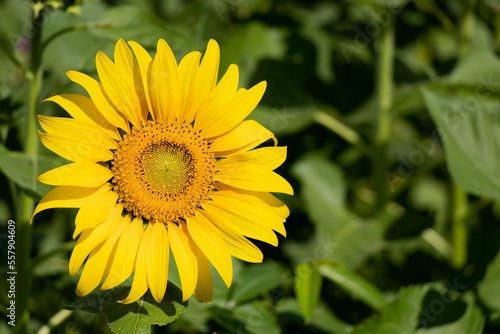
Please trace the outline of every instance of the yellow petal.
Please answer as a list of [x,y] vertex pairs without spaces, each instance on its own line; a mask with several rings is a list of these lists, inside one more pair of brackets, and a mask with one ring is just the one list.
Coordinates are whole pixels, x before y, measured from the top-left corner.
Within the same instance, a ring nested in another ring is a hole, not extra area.
[[287,149],[286,147],[264,147],[237,154],[232,155],[223,160],[219,162],[219,166],[222,165],[226,165],[248,163],[259,165],[270,170],[273,170],[280,166],[286,159]]
[[112,257],[110,256],[116,243],[122,234],[130,220],[127,218],[123,219],[119,219],[115,224],[113,233],[110,236],[100,247],[94,249],[91,253],[84,267],[83,271],[76,288],[76,294],[79,296],[85,296],[97,287],[102,281],[106,275],[106,268],[108,267],[108,263],[112,262]]
[[149,235],[148,248],[146,252],[146,274],[147,280],[152,296],[157,302],[161,302],[165,293],[167,284],[168,276],[169,250],[168,234],[164,223],[150,223],[152,230]]
[[293,195],[293,189],[287,181],[279,175],[272,171],[262,166],[248,163],[249,164],[232,164],[228,165],[220,164],[216,167],[220,170],[214,175],[214,180],[234,187],[252,191],[271,192],[278,192]]
[[79,72],[74,71],[70,71],[66,73],[70,79],[70,80],[82,86],[88,93],[97,108],[108,121],[112,123],[115,127],[119,127],[128,132],[129,130],[128,122],[125,119],[109,102],[104,94],[102,89],[101,84],[94,79],[87,75]]
[[201,215],[198,215],[187,218],[187,225],[189,233],[197,245],[213,265],[219,273],[227,286],[228,288],[231,284],[233,272],[231,258],[230,254],[224,241],[214,228],[211,222]]
[[69,265],[70,275],[74,276],[77,272],[90,252],[109,237],[110,237],[115,230],[119,221],[121,218],[121,209],[119,210],[113,210],[106,220],[105,220],[94,229],[88,229],[84,231],[79,238],[77,244],[73,250]]
[[210,121],[203,125],[203,134],[207,137],[217,137],[233,129],[241,123],[254,109],[260,101],[266,89],[267,84],[264,80],[247,91],[242,89],[238,92],[244,92],[238,94],[229,102],[218,109],[213,111],[213,116]]
[[[230,253],[234,256],[244,261],[257,263],[263,261],[263,255],[259,248],[257,247],[247,239],[240,234],[235,232],[231,229],[227,229],[225,225],[214,222],[212,226],[224,240]],[[209,222],[210,215],[208,215],[204,212],[198,212],[206,217]],[[218,219],[217,222],[221,222]]]
[[170,246],[172,250],[179,273],[182,286],[183,297],[183,301],[187,300],[194,292],[198,273],[197,259],[192,249],[192,244],[193,242],[187,233],[185,224],[181,223],[178,227],[176,224],[170,224],[168,230]]
[[150,246],[148,242],[151,238],[152,224],[148,224],[142,236],[139,247],[137,253],[135,269],[134,277],[131,289],[128,296],[123,300],[118,302],[126,304],[132,303],[143,296],[148,289],[148,282],[146,276],[146,266],[148,251]]
[[197,112],[197,109],[193,108],[193,104],[196,100],[194,93],[194,88],[197,72],[199,69],[199,64],[201,56],[201,52],[191,52],[184,57],[179,64],[178,68],[180,91],[181,89],[182,97],[180,108],[179,122],[185,122],[189,124],[193,121]]
[[51,190],[51,191],[44,196],[37,206],[31,218],[30,223],[32,222],[33,218],[37,213],[47,209],[56,208],[76,208],[81,207],[86,200],[95,194],[106,191],[110,189],[109,185],[105,184],[104,186],[91,188],[72,186],[60,186]]
[[96,194],[88,199],[81,207],[76,216],[75,223],[75,228],[73,238],[75,238],[83,231],[87,229],[94,228],[109,217],[114,211],[121,211],[121,205],[116,205],[118,194],[113,191],[109,191]]
[[255,197],[259,199],[263,204],[267,205],[273,209],[279,216],[285,219],[291,214],[288,208],[282,201],[278,199],[273,195],[269,193],[255,192],[238,189],[234,188],[233,191],[243,194],[247,194]]
[[108,149],[103,146],[95,146],[92,142],[85,138],[80,138],[68,139],[67,137],[51,133],[45,133],[39,132],[39,136],[42,143],[50,150],[64,158],[71,161],[76,162],[87,160],[91,162],[106,161],[112,160],[114,157],[113,153]]
[[119,135],[116,130],[116,127],[111,124],[95,106],[92,100],[88,97],[76,94],[61,94],[48,98],[43,102],[50,101],[58,104],[63,108],[75,119],[92,123],[102,128],[114,139],[120,139]]
[[194,295],[198,302],[202,303],[205,302],[211,302],[213,297],[213,287],[210,264],[207,258],[199,248],[195,244],[193,248],[192,248],[197,260],[198,274],[196,287],[194,293]]
[[[119,39],[115,45],[114,54],[114,59],[117,70],[126,81],[126,84],[133,87],[135,82],[134,81],[134,75],[140,74],[138,66],[134,66],[134,64],[137,65],[131,52],[127,44],[123,39]],[[141,81],[138,82],[141,83]]]
[[131,52],[126,42],[122,39],[119,39],[115,48],[114,59],[119,72],[127,79],[127,84],[131,92],[130,92],[133,102],[139,104],[139,109],[134,112],[138,114],[140,122],[146,122],[149,111],[140,69]]
[[227,190],[222,190],[220,191],[212,192],[209,197],[213,200],[209,203],[235,215],[256,225],[266,226],[276,231],[286,237],[286,231],[283,225],[285,218],[281,216],[271,207],[258,198],[254,196],[242,193],[235,192]]
[[142,81],[142,86],[144,90],[144,95],[146,99],[148,110],[153,110],[151,101],[149,85],[150,85],[150,74],[153,60],[147,51],[139,44],[133,41],[129,41],[128,43],[132,48],[138,63],[141,75]]
[[135,267],[136,257],[143,233],[143,226],[142,219],[136,218],[130,222],[130,216],[127,215],[129,223],[128,223],[117,244],[115,255],[114,255],[110,270],[105,281],[101,287],[101,290],[104,290],[113,288],[125,281],[133,272]]
[[196,74],[196,80],[195,80],[193,96],[195,98],[192,107],[197,110],[214,88],[217,82],[220,58],[220,50],[219,46],[215,40],[211,39],[208,44],[199,69]]
[[70,118],[56,117],[38,115],[38,120],[43,129],[49,134],[58,136],[72,140],[81,144],[86,144],[99,147],[101,146],[108,149],[117,149],[117,144],[103,128],[97,126],[93,123]]
[[211,145],[211,150],[215,152],[215,157],[221,157],[249,150],[261,144],[270,139],[274,140],[276,146],[277,142],[272,132],[271,132],[255,121],[251,120],[246,120],[230,132],[222,136],[215,138]]
[[200,107],[215,87],[217,82],[220,56],[220,50],[216,40],[210,40],[207,46],[207,49],[198,68],[198,64],[193,71],[195,72],[193,81],[190,85],[185,109],[186,111],[186,120],[194,119]]
[[278,238],[271,228],[260,224],[253,224],[247,220],[231,213],[212,204],[212,201],[208,201],[203,204],[204,214],[217,226],[222,229],[227,229],[253,239],[263,241],[274,246],[278,246]]
[[206,124],[212,124],[213,117],[218,117],[218,110],[230,100],[234,97],[238,87],[239,76],[238,67],[232,63],[219,83],[215,88],[208,96],[200,107],[197,114],[194,126],[195,131],[201,130],[210,131]]
[[38,180],[46,184],[59,186],[60,185],[69,185],[85,187],[97,187],[102,185],[114,176],[111,170],[101,165],[85,161],[80,161],[82,162],[68,164],[51,170],[39,176],[38,175]]
[[122,38],[117,43],[115,49],[115,64],[102,52],[98,53],[96,59],[96,67],[104,90],[107,96],[114,107],[125,115],[134,126],[139,127],[143,121],[146,121],[148,111],[143,92],[142,81],[139,68],[132,55],[127,45]]
[[161,38],[158,43],[157,52],[152,65],[152,77],[150,91],[150,95],[152,99],[155,119],[159,120],[162,122],[169,123],[179,118],[179,107],[180,103],[179,92],[179,85],[177,69],[177,63],[174,54],[166,42]]

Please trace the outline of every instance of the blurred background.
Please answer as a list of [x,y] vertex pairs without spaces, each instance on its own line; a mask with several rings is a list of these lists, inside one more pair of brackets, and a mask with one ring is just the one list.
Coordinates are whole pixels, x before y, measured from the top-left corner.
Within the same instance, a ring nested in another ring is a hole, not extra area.
[[[232,62],[240,68],[240,87],[249,87],[265,79],[269,85],[261,103],[250,116],[276,134],[280,145],[288,147],[288,159],[277,171],[293,184],[296,196],[279,196],[292,210],[286,224],[287,232],[277,248],[255,241],[265,256],[263,264],[248,264],[235,260],[233,286],[228,290],[214,271],[214,302],[201,305],[192,298],[180,318],[167,326],[154,328],[156,333],[401,333],[442,334],[500,333],[500,205],[500,5],[498,0],[333,1],[263,0],[38,1],[0,0],[0,243],[2,256],[0,289],[1,334],[14,330],[38,333],[110,333],[105,317],[96,309],[62,310],[63,303],[79,302],[74,292],[78,278],[69,276],[68,267],[76,209],[56,209],[40,213],[33,227],[25,225],[33,204],[52,188],[32,180],[34,176],[65,163],[39,143],[38,148],[25,148],[26,138],[35,130],[26,117],[31,110],[43,115],[68,116],[59,106],[41,101],[55,94],[86,92],[66,77],[67,70],[77,70],[96,77],[95,57],[99,49],[111,57],[118,38],[138,42],[154,55],[158,38],[166,39],[179,60],[193,49],[203,52],[209,39],[216,39],[221,47],[220,77]],[[9,219],[17,222],[17,322],[25,328],[8,326],[7,244]],[[171,265],[169,279],[179,285],[175,266]],[[32,31],[40,32],[37,43],[33,44]],[[43,21],[32,18],[43,10]]]

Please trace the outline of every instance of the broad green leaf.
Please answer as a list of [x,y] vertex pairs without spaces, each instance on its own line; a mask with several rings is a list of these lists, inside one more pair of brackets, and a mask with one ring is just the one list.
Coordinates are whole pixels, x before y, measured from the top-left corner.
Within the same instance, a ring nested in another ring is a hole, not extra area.
[[240,275],[240,279],[234,282],[230,291],[231,299],[237,303],[241,303],[255,298],[280,286],[286,285],[291,283],[291,274],[285,270],[282,266],[275,262],[266,262],[261,264],[250,264]]
[[297,300],[301,307],[302,312],[306,321],[309,322],[314,311],[318,303],[320,295],[322,282],[322,278],[315,265],[310,263],[304,263],[297,266],[295,272],[295,291]]
[[448,94],[444,92],[423,89],[422,91],[426,105],[443,138],[448,168],[452,176],[461,188],[476,195],[500,200],[500,147],[500,125],[497,119],[490,113],[489,108],[500,108],[499,102],[486,101],[474,95],[456,94]]
[[101,313],[105,316],[109,326],[114,333],[126,334],[151,333],[151,325],[158,325],[163,326],[177,319],[185,310],[187,306],[187,302],[182,302],[182,291],[173,284],[169,282],[165,295],[161,303],[157,303],[153,298],[149,292],[135,302],[130,304],[124,304],[118,303],[118,300],[123,300],[129,294],[130,287],[123,287],[91,294],[76,301],[63,303],[63,308],[68,309],[78,309],[92,313]]
[[278,314],[280,318],[284,318],[293,325],[294,332],[314,333],[319,332],[342,334],[346,334],[352,332],[353,326],[337,318],[330,310],[327,306],[320,302],[313,312],[310,322],[306,324],[300,306],[295,299],[289,298],[279,300],[276,305],[275,310]]
[[479,299],[488,307],[493,310],[500,311],[500,252],[498,252],[494,259],[489,263],[486,273],[482,281],[479,286],[478,293]]
[[352,297],[360,300],[375,310],[379,310],[383,308],[385,304],[387,304],[387,299],[380,290],[379,290],[371,283],[364,278],[354,272],[350,271],[345,268],[334,263],[322,262],[318,265],[319,273],[331,281],[352,296]]
[[422,301],[430,286],[412,286],[400,289],[397,299],[385,306],[379,313],[374,315],[364,322],[354,328],[351,334],[402,334],[400,333],[410,334],[414,333],[418,323]]
[[328,259],[339,263],[348,268],[353,269],[357,268],[367,256],[377,251],[383,244],[383,235],[386,223],[382,218],[372,222],[364,222],[346,209],[345,205],[346,187],[343,173],[339,167],[320,154],[307,154],[292,166],[292,174],[301,182],[300,195],[303,199],[308,216],[315,225],[315,232],[313,238],[306,243],[286,242],[285,251],[298,262],[304,262],[311,259],[316,260]]
[[29,156],[22,152],[9,151],[2,147],[0,150],[0,171],[8,178],[32,195],[40,198],[53,188],[38,181],[36,177],[44,172],[57,167],[61,166],[61,160],[55,157],[41,156]]

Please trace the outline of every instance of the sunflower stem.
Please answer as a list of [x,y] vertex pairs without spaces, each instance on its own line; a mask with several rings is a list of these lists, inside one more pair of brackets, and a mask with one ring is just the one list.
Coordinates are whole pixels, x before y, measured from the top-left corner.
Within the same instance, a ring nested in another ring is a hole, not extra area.
[[[14,333],[28,333],[29,311],[29,307],[28,303],[31,290],[31,263],[30,259],[31,241],[31,232],[30,219],[33,212],[34,200],[24,192],[20,191],[19,214],[17,218],[17,237],[16,243],[18,250],[16,262],[17,269],[16,282],[16,317],[17,323],[14,329]],[[30,52],[29,69],[27,75],[29,85],[28,106],[26,117],[24,153],[33,159],[33,174],[31,177],[34,185],[36,181],[38,141],[36,119],[41,82],[41,54],[40,50],[41,40],[41,31],[43,22],[44,8],[38,11],[32,10],[32,21],[30,41]]]

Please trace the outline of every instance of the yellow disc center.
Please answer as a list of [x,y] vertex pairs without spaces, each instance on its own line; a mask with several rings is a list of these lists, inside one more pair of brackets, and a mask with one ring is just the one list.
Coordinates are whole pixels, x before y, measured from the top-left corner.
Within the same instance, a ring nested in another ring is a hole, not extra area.
[[214,154],[210,152],[210,144],[199,132],[195,132],[190,124],[180,124],[176,122],[167,124],[148,121],[139,128],[133,128],[130,133],[123,136],[118,148],[114,153],[112,164],[114,191],[118,193],[118,200],[127,211],[144,219],[164,223],[177,222],[193,215],[201,202],[208,199],[208,194],[213,188],[213,176],[216,171]]
[[183,146],[178,144],[163,141],[158,143],[151,143],[145,150],[141,162],[144,174],[144,180],[148,183],[152,190],[164,195],[173,195],[181,193],[189,186],[193,177],[194,170],[192,153]]

